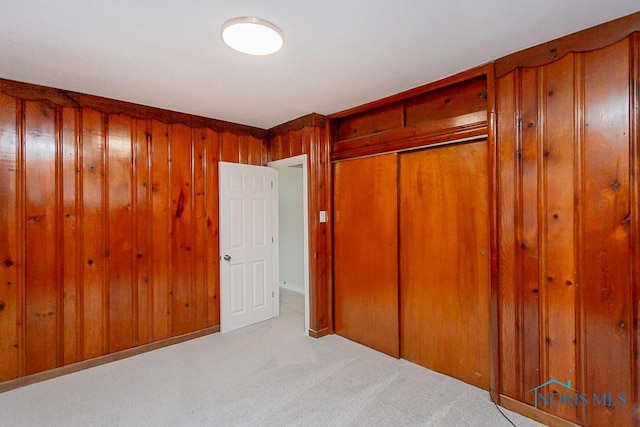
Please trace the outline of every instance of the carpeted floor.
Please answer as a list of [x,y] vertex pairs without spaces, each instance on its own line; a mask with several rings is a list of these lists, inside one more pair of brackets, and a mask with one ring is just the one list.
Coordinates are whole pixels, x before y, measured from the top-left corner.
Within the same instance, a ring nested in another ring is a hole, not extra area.
[[[335,335],[317,340],[304,336],[303,296],[290,291],[281,290],[281,317],[225,334],[216,334],[8,392],[0,395],[0,425],[7,426],[363,426],[511,426],[490,401],[487,392],[405,361],[395,359]],[[503,409],[516,426],[535,426],[539,424]]]

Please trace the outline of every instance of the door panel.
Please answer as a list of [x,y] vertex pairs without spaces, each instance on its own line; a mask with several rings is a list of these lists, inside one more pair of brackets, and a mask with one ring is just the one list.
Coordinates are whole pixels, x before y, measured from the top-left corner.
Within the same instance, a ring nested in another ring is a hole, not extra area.
[[273,317],[274,294],[273,225],[273,190],[272,183],[275,179],[275,170],[270,168],[220,162],[220,231],[221,275],[221,331],[225,332],[252,324]]
[[489,223],[487,163],[487,142],[483,142],[445,146],[400,155],[400,269],[401,357],[485,389],[489,389],[489,305],[490,283]]
[[334,238],[335,257],[334,266],[335,281],[334,285],[335,301],[335,332],[345,337],[393,356],[399,357],[398,298],[397,206],[397,154],[385,155],[340,162],[335,165],[334,186],[334,217],[335,221]]

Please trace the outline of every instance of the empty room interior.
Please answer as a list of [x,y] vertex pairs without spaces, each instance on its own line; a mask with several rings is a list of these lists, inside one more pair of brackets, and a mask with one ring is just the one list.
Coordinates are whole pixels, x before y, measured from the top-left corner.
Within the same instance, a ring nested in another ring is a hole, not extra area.
[[298,1],[176,2],[135,1],[26,0],[0,3],[0,426],[302,425],[307,426],[640,426],[640,10],[637,0],[390,2],[362,0],[313,4]]

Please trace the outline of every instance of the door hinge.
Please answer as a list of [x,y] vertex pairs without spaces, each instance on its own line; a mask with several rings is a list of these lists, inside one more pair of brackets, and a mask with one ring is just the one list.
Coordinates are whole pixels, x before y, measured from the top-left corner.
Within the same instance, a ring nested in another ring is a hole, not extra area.
[[272,180],[271,182],[271,188],[275,187],[274,186],[274,184]]
[[272,297],[275,297],[275,293],[276,292],[272,291]]
[[274,243],[274,238],[272,235],[272,243]]

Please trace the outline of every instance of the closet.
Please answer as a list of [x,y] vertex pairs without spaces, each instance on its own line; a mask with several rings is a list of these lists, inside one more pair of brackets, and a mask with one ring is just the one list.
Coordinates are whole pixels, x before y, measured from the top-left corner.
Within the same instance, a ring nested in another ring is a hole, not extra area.
[[401,357],[485,389],[489,388],[489,299],[490,275],[487,158],[487,141],[430,148],[398,154],[389,154],[339,162],[335,166],[335,327],[336,333],[395,357]]
[[400,357],[488,390],[490,379],[490,343],[489,336],[491,268],[489,174],[489,143],[487,128],[486,67],[458,77],[457,81],[443,82],[332,117],[333,202],[334,226],[334,325],[336,333],[395,357]]

